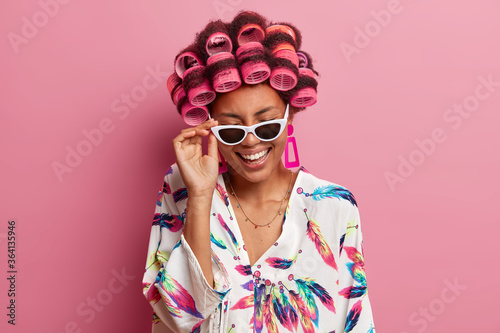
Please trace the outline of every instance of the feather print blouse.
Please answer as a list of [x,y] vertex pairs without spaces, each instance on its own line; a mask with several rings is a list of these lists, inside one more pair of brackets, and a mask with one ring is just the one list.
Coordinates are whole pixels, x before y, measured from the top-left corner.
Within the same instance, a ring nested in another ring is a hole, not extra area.
[[173,332],[336,332],[375,332],[365,274],[360,223],[356,200],[346,188],[317,178],[301,168],[295,183],[284,218],[282,233],[274,245],[270,247],[254,265],[250,266],[242,236],[221,175],[220,174],[212,202],[210,226],[211,234],[212,269],[214,273],[214,288],[208,284],[194,255],[182,234],[186,205],[187,193],[175,163],[166,174],[162,188],[158,194],[149,244],[146,268],[143,280],[144,295],[154,309],[153,326],[166,324]]

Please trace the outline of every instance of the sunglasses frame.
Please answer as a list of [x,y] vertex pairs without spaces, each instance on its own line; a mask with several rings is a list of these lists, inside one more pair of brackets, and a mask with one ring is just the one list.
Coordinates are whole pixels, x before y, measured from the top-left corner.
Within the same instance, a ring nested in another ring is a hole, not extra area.
[[[264,142],[272,141],[278,138],[283,132],[286,126],[288,120],[289,112],[289,104],[287,104],[285,113],[283,119],[278,119],[266,121],[251,126],[233,125],[227,125],[215,126],[211,128],[212,132],[220,142],[226,145],[236,145],[244,141],[248,134],[248,133],[252,133],[255,137],[261,141],[266,141]],[[271,139],[262,139],[256,134],[255,129],[262,126],[270,125],[271,124],[280,124],[280,129],[277,135]],[[223,140],[220,136],[219,131],[225,129],[240,129],[244,131],[244,135],[242,139],[234,143],[229,143]]]

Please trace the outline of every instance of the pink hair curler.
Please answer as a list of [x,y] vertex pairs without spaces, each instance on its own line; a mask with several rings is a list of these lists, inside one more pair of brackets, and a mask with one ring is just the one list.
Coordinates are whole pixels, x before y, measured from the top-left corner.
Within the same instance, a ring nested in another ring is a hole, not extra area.
[[195,66],[197,67],[192,67],[185,71],[184,76],[186,77],[189,75],[198,78],[202,78],[200,83],[197,85],[188,89],[187,94],[190,103],[196,106],[201,106],[209,104],[215,100],[217,94],[213,90],[207,78],[203,78],[205,67],[203,66]]
[[[219,69],[214,75],[212,81],[213,87],[216,92],[228,92],[237,89],[241,84],[241,80],[237,67],[236,69],[236,64],[235,60],[233,66],[229,65],[226,67]],[[234,60],[235,58],[233,54],[228,52],[222,52],[211,56],[207,61],[207,65],[209,66],[218,62],[230,59]]]
[[295,95],[291,98],[290,104],[296,107],[308,107],[314,105],[317,101],[317,94],[314,88],[309,87],[305,87],[297,91]]
[[290,27],[286,25],[274,25],[267,27],[265,31],[266,35],[267,35],[275,33],[284,33],[289,34],[296,42],[296,36],[294,30]]
[[206,106],[196,106],[192,104],[186,100],[181,108],[181,113],[185,123],[191,126],[197,126],[207,120],[209,116],[208,110]]
[[[317,93],[315,89],[311,87],[305,87],[298,90],[291,98],[290,104],[296,107],[306,107],[314,105],[317,101]],[[305,76],[315,78],[314,73],[311,69],[307,68],[299,68],[299,76]]]
[[175,70],[177,74],[180,78],[184,77],[187,70],[193,68],[193,67],[202,66],[202,63],[199,57],[193,52],[185,52],[180,55],[177,58],[175,62]]
[[266,80],[270,75],[271,71],[267,63],[263,60],[249,61],[245,61],[246,58],[260,55],[264,58],[264,48],[262,44],[258,42],[249,42],[239,47],[236,52],[236,55],[240,63],[240,67],[244,82],[248,84],[255,84],[260,83]]
[[291,50],[287,48],[283,48],[279,49],[274,52],[273,53],[276,58],[281,58],[290,60],[295,66],[296,67],[298,67],[299,63],[299,59],[296,53],[293,49]]
[[265,37],[265,32],[261,26],[257,24],[251,23],[244,25],[240,30],[237,37],[237,41],[239,46],[241,46],[247,43],[252,42],[261,42]]
[[207,40],[206,45],[206,50],[209,56],[212,56],[219,53],[224,52],[231,52],[233,47],[230,37],[226,34],[221,32],[216,32],[210,36]]
[[284,67],[280,67],[272,69],[270,80],[270,84],[274,89],[282,91],[287,91],[295,87],[297,83],[297,76],[293,71],[288,68]]
[[174,104],[177,105],[179,101],[183,94],[185,95],[182,84],[182,81],[176,73],[173,73],[167,80],[167,88]]
[[308,64],[309,65],[307,56],[303,53],[299,51],[300,52],[296,52],[297,56],[298,56],[299,62],[298,67],[301,68],[308,68]]
[[299,68],[299,75],[300,75],[303,76],[301,75],[312,77],[310,78],[315,78],[314,72],[311,69],[307,68]]
[[184,89],[182,85],[179,86],[175,88],[174,91],[171,96],[173,103],[177,106],[179,102],[182,98],[186,96]]

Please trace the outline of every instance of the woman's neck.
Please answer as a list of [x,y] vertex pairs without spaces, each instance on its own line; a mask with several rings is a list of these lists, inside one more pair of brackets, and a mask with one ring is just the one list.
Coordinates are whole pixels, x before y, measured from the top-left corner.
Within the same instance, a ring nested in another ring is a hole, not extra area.
[[246,201],[264,202],[270,200],[281,200],[285,192],[291,184],[291,177],[294,177],[293,173],[289,170],[285,168],[283,164],[279,163],[268,178],[260,182],[255,183],[248,180],[237,173],[233,173],[232,175],[228,174],[229,180],[233,189],[237,194],[238,196]]

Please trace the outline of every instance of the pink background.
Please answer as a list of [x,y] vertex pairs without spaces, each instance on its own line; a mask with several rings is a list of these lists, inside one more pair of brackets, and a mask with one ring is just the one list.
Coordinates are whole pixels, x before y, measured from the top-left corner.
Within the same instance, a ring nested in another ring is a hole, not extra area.
[[[498,257],[500,142],[498,134],[500,83],[486,88],[479,78],[500,82],[500,3],[494,0],[468,1],[390,0],[365,2],[341,1],[317,2],[253,0],[181,1],[133,1],[112,2],[67,1],[56,8],[51,0],[5,2],[0,11],[1,38],[0,189],[0,284],[1,332],[149,332],[152,311],[142,295],[141,282],[156,197],[168,166],[174,162],[171,140],[184,127],[165,88],[165,74],[151,78],[147,68],[170,74],[176,53],[189,43],[210,18],[230,19],[240,9],[256,10],[275,21],[291,21],[303,31],[303,49],[311,54],[320,73],[319,102],[295,119],[295,131],[302,164],[313,174],[348,187],[357,197],[362,218],[368,282],[377,332],[499,332],[500,319],[495,308],[500,297]],[[7,325],[7,220],[17,220],[17,326]],[[66,164],[68,149],[78,149],[86,154],[58,177],[52,166]],[[461,116],[450,108],[463,102],[470,110]],[[95,134],[93,145],[85,136],[85,130]],[[341,47],[356,48],[356,52],[346,55]],[[122,102],[131,93],[138,102]],[[391,186],[386,177],[389,172],[396,181]],[[390,21],[380,11],[391,9]],[[116,280],[116,275],[125,274],[125,280]],[[421,149],[416,141],[425,143]]]

